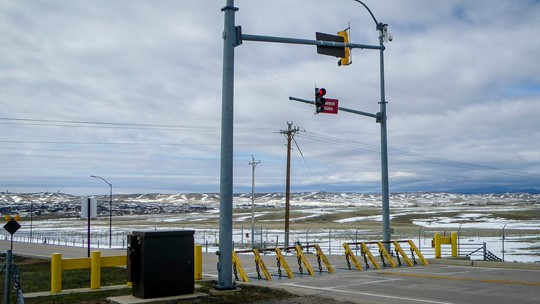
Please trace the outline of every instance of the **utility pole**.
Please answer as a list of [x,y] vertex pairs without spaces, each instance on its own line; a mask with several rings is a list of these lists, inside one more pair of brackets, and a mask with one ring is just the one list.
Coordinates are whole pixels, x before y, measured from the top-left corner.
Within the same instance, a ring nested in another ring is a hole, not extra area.
[[248,164],[252,166],[252,193],[251,197],[252,201],[252,216],[251,235],[251,239],[252,249],[255,248],[254,243],[254,196],[254,189],[255,183],[254,185],[255,177],[255,169],[258,164],[260,164],[260,161],[256,161],[255,162],[254,157],[252,154],[252,161]]
[[284,247],[287,248],[289,247],[289,229],[290,207],[290,169],[291,147],[291,142],[296,132],[300,131],[299,127],[295,126],[293,128],[293,122],[287,122],[288,126],[287,130],[281,130],[280,133],[285,135],[287,139],[287,158],[286,181],[286,195],[285,200],[286,198],[285,213],[285,228]]

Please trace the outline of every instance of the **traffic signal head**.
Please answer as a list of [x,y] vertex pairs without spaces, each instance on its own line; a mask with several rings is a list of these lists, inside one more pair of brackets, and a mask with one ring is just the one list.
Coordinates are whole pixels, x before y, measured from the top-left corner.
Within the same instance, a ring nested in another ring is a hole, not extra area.
[[[352,63],[350,48],[346,47],[344,49],[344,55],[338,62],[338,66],[342,66],[349,65]],[[349,31],[348,33],[349,27],[348,29],[341,31],[340,31],[336,34],[340,37],[343,37],[344,41],[344,43],[349,43]]]
[[326,95],[326,90],[323,88],[315,88],[315,110],[316,115],[318,113],[324,112],[324,107],[326,100],[324,97],[325,93]]

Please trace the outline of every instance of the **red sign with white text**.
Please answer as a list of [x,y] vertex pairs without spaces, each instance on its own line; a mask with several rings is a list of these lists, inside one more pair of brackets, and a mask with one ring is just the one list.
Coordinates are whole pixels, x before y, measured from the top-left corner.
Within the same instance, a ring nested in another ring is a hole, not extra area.
[[338,101],[337,99],[333,99],[325,98],[324,110],[323,113],[332,114],[338,114]]

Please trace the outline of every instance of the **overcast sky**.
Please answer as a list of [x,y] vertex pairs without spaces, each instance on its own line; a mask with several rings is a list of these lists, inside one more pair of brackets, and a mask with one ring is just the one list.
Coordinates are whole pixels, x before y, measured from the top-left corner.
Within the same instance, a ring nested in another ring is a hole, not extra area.
[[[99,175],[114,185],[114,193],[142,193],[219,192],[221,104],[223,53],[222,37],[225,0],[81,1],[23,1],[7,0],[0,3],[0,191],[23,192],[58,191],[76,194],[108,194],[108,185],[89,175]],[[394,40],[386,43],[385,60],[390,192],[417,191],[467,191],[473,189],[540,189],[540,1],[446,0],[364,0],[380,23],[387,23]],[[336,57],[317,55],[315,46],[275,44],[246,41],[235,49],[234,192],[251,192],[251,155],[259,162],[255,175],[256,192],[285,191],[286,139],[280,132],[290,120],[303,131],[296,134],[293,146],[291,191],[325,191],[380,192],[380,125],[371,118],[347,113],[314,115],[313,106],[289,100],[289,96],[313,100],[314,86],[327,88],[327,97],[339,99],[340,106],[371,113],[379,112],[379,51],[354,49],[352,66],[338,67]],[[237,0],[236,22],[246,34],[315,39],[315,31],[333,34],[351,25],[351,42],[378,45],[375,23],[365,8],[352,0],[323,1],[319,0]]]

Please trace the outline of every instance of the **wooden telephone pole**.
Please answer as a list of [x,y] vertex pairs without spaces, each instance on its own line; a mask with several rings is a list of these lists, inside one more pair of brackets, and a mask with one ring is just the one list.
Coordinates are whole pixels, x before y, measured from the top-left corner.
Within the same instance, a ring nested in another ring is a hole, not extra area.
[[291,142],[296,132],[300,131],[299,127],[295,126],[293,128],[293,122],[287,122],[288,127],[287,130],[281,130],[280,133],[285,135],[287,139],[287,159],[286,182],[286,195],[285,200],[286,198],[285,213],[285,234],[284,247],[287,248],[289,247],[289,229],[290,207],[290,170],[291,148]]

